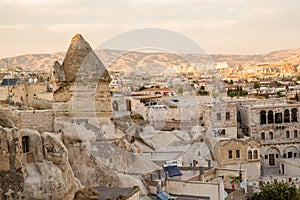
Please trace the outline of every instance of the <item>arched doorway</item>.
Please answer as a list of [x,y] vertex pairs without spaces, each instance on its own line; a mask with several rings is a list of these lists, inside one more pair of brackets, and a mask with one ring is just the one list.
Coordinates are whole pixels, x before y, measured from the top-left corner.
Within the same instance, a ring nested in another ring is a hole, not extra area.
[[274,175],[278,174],[278,176],[281,172],[280,171],[279,159],[281,156],[280,157],[280,152],[278,148],[274,147],[270,147],[265,151],[263,159],[264,159],[263,163],[264,167],[264,176]]

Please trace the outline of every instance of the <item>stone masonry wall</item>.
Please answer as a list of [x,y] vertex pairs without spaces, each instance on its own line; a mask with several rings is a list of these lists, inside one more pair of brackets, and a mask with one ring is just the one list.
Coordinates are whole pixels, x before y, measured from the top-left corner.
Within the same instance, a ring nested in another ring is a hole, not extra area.
[[39,131],[40,132],[53,132],[53,126],[54,122],[53,111],[51,110],[34,110],[32,111],[14,111],[17,113],[19,124],[20,122],[19,126],[22,128],[26,128]]
[[51,110],[18,110],[2,109],[0,112],[1,113],[10,118],[15,124],[18,128],[25,128],[39,131],[40,132],[53,132],[53,128],[54,120],[53,111]]

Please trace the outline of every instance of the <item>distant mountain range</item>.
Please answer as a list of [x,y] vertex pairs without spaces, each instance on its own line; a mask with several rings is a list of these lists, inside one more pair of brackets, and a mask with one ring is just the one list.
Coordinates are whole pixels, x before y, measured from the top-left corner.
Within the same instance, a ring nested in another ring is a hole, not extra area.
[[[155,53],[151,52],[136,52],[132,51],[110,50],[106,49],[102,50],[96,50],[96,52],[109,71],[129,71],[133,69],[142,72],[154,71],[156,73],[162,72],[163,70],[170,69],[174,70],[177,72],[185,72],[197,70],[190,63],[197,64],[211,62],[227,62],[229,66],[234,67],[240,65],[250,65],[260,63],[274,63],[284,61],[294,64],[300,64],[300,48],[293,49],[274,51],[269,53],[249,55],[219,54],[213,54],[209,56],[197,54],[176,54],[160,52]],[[56,52],[58,53],[46,54],[29,54],[6,58],[9,62],[9,66],[20,66],[24,69],[37,70],[49,70],[53,67],[53,62],[57,60],[62,63],[65,53],[66,52]],[[5,67],[5,63],[1,62],[0,67]]]

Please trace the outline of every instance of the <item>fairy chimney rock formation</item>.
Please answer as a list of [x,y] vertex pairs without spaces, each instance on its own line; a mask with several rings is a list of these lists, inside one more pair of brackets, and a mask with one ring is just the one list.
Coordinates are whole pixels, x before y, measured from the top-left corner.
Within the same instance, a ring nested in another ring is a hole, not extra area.
[[80,34],[76,34],[73,38],[61,66],[57,61],[53,66],[54,76],[56,80],[57,88],[54,92],[54,105],[53,105],[55,121],[54,126],[55,131],[62,130],[61,121],[68,121],[76,119],[88,119],[88,120],[101,125],[110,123],[110,118],[112,117],[111,98],[108,85],[112,81],[105,67],[91,47]]

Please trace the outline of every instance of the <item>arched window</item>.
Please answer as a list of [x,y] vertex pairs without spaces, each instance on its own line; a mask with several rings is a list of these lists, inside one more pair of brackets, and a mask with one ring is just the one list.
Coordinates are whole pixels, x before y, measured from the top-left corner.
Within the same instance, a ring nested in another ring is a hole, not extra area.
[[252,159],[252,151],[250,150],[248,150],[248,160]]
[[288,109],[287,108],[284,112],[284,122],[286,123],[290,122],[290,113]]
[[271,111],[268,111],[268,124],[274,123],[274,118],[273,111],[269,110]]
[[266,111],[260,111],[260,124],[266,124]]
[[253,159],[258,159],[258,151],[256,150],[254,150],[253,155]]
[[297,122],[297,109],[295,108],[293,108],[291,112],[292,112],[292,120],[290,121],[294,122]]

